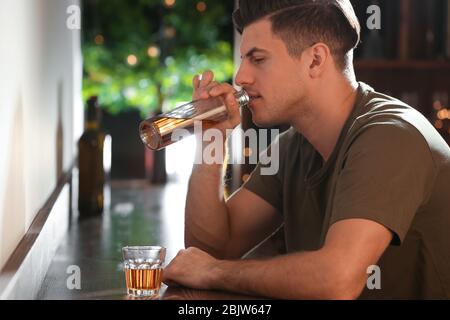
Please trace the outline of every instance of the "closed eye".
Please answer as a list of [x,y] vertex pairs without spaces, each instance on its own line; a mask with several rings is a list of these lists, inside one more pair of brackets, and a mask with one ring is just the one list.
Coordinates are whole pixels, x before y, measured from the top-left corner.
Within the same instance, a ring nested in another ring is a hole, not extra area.
[[265,60],[265,58],[252,58],[251,61],[252,63],[258,65],[256,64],[260,64],[264,62]]

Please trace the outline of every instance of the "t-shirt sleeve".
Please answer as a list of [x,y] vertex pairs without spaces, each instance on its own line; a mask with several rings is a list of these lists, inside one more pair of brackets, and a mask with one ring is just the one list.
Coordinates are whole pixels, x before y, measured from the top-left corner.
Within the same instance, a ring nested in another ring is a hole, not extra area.
[[242,187],[254,193],[266,201],[274,207],[281,213],[282,211],[282,186],[283,188],[281,175],[283,158],[282,155],[284,152],[279,137],[269,148],[260,155],[260,159],[264,159],[262,162],[260,161],[255,168],[246,182],[245,181]]
[[251,174],[248,180],[244,183],[243,188],[244,188],[254,193],[266,201],[274,207],[280,212],[282,212],[282,208],[281,183],[279,180],[277,175],[261,175],[261,164],[258,164],[254,171]]
[[338,221],[348,219],[366,219],[374,221],[390,229],[394,235],[392,245],[400,245],[403,241],[419,208],[427,200],[435,174],[435,167],[429,147],[426,141],[416,128],[407,123],[399,122],[394,124],[390,123],[376,125],[365,129],[354,141],[352,145],[348,148],[345,161],[338,175],[331,217],[330,225]]

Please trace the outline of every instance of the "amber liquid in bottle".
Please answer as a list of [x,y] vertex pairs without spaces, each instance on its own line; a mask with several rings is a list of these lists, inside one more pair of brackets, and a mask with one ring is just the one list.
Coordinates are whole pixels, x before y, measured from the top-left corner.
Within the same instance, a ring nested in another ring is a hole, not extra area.
[[[142,123],[140,130],[141,138],[148,147],[154,150],[160,150],[173,143],[172,139],[172,135],[175,129],[185,129],[193,135],[195,122],[194,119],[176,118],[172,118],[161,116],[157,116]],[[207,130],[219,122],[210,120],[202,120],[202,130]]]
[[79,183],[78,206],[80,218],[98,215],[103,212],[104,200],[104,193],[103,195],[104,182],[103,149],[105,135],[100,128],[97,120],[91,116],[88,116],[88,121],[84,132],[78,142],[79,157],[78,161],[79,173]]
[[[201,122],[201,131],[208,130],[227,118],[228,114],[224,101],[221,97],[214,97],[204,100],[195,100],[181,106],[168,113],[141,122],[139,129],[141,139],[146,146],[153,150],[160,150],[184,137],[186,131],[190,134],[194,134],[196,122]],[[250,100],[249,95],[243,90],[235,93],[236,100],[240,107],[246,106]],[[184,132],[177,132],[175,131],[182,128]]]

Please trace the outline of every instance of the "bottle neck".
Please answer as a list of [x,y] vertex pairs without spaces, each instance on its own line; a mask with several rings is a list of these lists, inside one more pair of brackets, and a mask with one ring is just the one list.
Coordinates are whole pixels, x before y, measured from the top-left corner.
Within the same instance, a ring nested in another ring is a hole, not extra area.
[[250,101],[250,97],[246,91],[244,90],[242,90],[235,93],[235,96],[238,102],[240,107],[243,107],[248,105]]
[[87,121],[86,125],[86,129],[92,129],[90,130],[98,129],[99,127],[98,122],[94,120],[91,120]]

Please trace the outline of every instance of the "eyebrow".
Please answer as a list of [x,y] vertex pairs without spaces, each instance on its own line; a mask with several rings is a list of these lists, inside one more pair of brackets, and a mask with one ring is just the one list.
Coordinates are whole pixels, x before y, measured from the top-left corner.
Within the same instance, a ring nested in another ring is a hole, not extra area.
[[[265,53],[269,52],[267,50],[255,47],[254,47],[248,51],[245,55],[245,57],[249,58],[250,57],[255,53],[260,52]],[[241,59],[243,58],[241,55]]]

